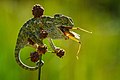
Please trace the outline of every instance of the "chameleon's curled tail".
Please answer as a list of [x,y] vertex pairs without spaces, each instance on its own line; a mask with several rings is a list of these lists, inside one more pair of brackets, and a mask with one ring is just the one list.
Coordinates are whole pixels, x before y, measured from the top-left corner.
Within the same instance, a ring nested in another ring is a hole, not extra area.
[[27,70],[33,71],[38,69],[38,66],[33,67],[25,65],[21,60],[20,57],[20,51],[21,49],[19,45],[19,48],[16,44],[15,51],[15,57],[16,61],[19,65],[20,66],[24,69]]

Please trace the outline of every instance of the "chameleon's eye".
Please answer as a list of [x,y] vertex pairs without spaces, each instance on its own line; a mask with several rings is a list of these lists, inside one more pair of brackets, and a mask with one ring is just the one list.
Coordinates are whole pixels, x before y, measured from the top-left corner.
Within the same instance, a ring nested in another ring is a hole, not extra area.
[[68,18],[64,17],[62,17],[62,23],[64,24],[68,24]]
[[54,18],[59,18],[63,15],[59,14],[56,14],[55,13]]
[[69,19],[73,24],[73,21],[70,17]]

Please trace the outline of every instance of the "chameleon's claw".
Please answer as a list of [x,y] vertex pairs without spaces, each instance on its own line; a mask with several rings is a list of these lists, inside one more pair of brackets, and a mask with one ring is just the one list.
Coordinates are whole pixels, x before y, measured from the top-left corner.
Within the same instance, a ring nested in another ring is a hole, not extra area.
[[39,55],[41,54],[45,54],[47,51],[47,46],[45,45],[40,45],[42,46],[38,46],[37,51]]
[[36,44],[29,38],[28,39],[28,43],[32,45]]

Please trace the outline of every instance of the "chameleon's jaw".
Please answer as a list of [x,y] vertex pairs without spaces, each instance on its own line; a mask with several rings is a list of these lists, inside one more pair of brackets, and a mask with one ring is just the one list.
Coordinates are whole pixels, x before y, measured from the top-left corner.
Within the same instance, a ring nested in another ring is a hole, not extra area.
[[62,27],[59,27],[62,32],[63,32],[65,36],[79,43],[80,43],[79,38],[80,40],[80,35],[76,33],[69,30],[70,29],[72,29],[72,27],[66,27],[60,26]]

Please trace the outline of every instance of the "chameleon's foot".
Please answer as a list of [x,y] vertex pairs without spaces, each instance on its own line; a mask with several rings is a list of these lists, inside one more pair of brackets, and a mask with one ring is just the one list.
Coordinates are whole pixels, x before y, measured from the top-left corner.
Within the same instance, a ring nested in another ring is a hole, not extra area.
[[46,45],[40,45],[42,46],[38,46],[37,51],[39,55],[44,54],[47,52],[47,48]]
[[28,44],[32,45],[33,48],[37,49],[38,45],[37,43],[36,45],[35,41],[34,43],[32,39],[28,38]]
[[45,39],[48,35],[47,31],[45,30],[41,30],[40,33],[39,37],[41,38],[39,39]]
[[[41,67],[42,66],[44,65],[44,61],[42,60],[35,63],[37,64],[35,65],[39,66],[39,62]],[[40,64],[40,62],[41,62],[41,63]]]
[[65,51],[63,49],[57,48],[55,50],[56,55],[61,58],[62,57],[64,56]]
[[29,38],[28,39],[28,43],[32,45],[36,44]]
[[39,60],[39,56],[38,52],[35,51],[35,52],[30,53],[30,57],[32,62],[37,62]]

